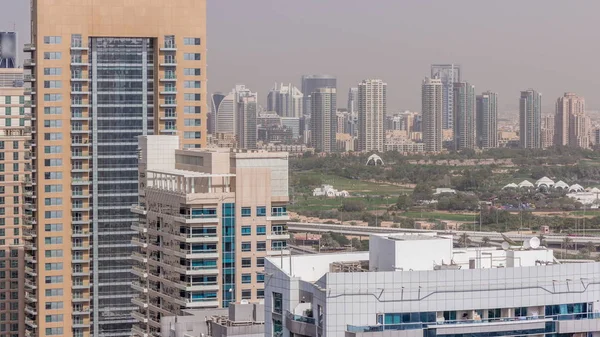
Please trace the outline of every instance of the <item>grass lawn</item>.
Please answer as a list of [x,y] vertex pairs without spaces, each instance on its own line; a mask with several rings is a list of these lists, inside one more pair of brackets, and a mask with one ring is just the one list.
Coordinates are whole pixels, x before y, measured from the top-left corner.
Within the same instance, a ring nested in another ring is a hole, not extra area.
[[346,190],[351,194],[380,195],[398,195],[402,193],[409,193],[412,191],[405,187],[401,187],[390,184],[369,182],[367,181],[357,180],[331,175],[324,175],[316,172],[312,172],[299,172],[294,174],[313,176],[320,178],[324,184],[328,184],[339,190]]
[[428,212],[412,211],[402,213],[397,213],[397,215],[417,219],[433,219],[440,220],[459,221],[472,222],[475,220],[476,214],[458,214],[454,213],[434,212]]
[[584,211],[582,210],[578,211],[574,211],[569,213],[570,215],[581,216],[585,215],[586,216],[600,216],[600,209],[594,209],[590,210],[588,209]]
[[359,197],[354,198],[352,197],[341,199],[343,198],[336,198],[314,197],[310,196],[305,201],[304,197],[298,197],[293,201],[296,203],[288,205],[288,210],[296,212],[309,210],[314,211],[321,211],[338,209],[344,200],[360,200],[364,202],[367,211],[384,210],[396,202],[396,198],[383,198],[375,197],[371,198]]

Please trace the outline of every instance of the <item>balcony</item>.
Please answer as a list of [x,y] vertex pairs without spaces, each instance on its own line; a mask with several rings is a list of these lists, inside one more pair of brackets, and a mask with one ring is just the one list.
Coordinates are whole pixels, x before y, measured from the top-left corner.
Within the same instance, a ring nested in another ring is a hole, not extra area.
[[90,247],[90,246],[82,244],[84,243],[82,242],[80,243],[73,243],[71,249],[74,251],[89,251]]
[[267,220],[270,221],[289,221],[290,219],[289,214],[286,212],[288,211],[283,211],[279,212],[271,212],[271,216],[267,216]]
[[32,43],[28,43],[30,44],[24,44],[24,48],[23,51],[26,52],[31,52],[36,50],[36,45]]
[[91,285],[89,284],[77,283],[79,284],[73,284],[72,287],[73,290],[81,290],[90,289]]
[[172,74],[166,74],[165,76],[160,78],[159,81],[164,82],[173,82],[177,81],[177,79],[176,75]]
[[82,41],[76,40],[77,41],[72,41],[71,44],[70,49],[73,51],[87,51],[89,48],[85,46],[84,46]]
[[219,305],[219,301],[215,298],[194,299],[188,298],[184,298],[180,297],[179,299],[174,299],[175,302],[187,308],[217,308]]
[[25,300],[30,303],[33,303],[37,302],[37,298],[35,294],[36,293],[26,292],[25,293]]
[[33,290],[37,289],[37,288],[36,284],[32,281],[28,279],[26,279],[24,283],[26,289]]
[[86,134],[91,133],[91,130],[86,129],[82,127],[76,127],[78,128],[73,128],[71,129],[71,133],[76,134]]
[[87,230],[73,230],[72,233],[72,237],[77,238],[83,238],[90,237],[90,232]]
[[71,65],[74,66],[88,66],[89,64],[82,59],[84,58],[78,57],[74,57],[72,58],[71,59]]
[[90,262],[90,258],[82,255],[81,256],[77,256],[75,254],[72,258],[72,263],[88,263]]
[[90,309],[85,307],[83,308],[73,308],[73,310],[72,314],[75,315],[79,316],[84,315],[89,315],[90,313]]
[[72,185],[89,185],[90,183],[90,182],[89,178],[73,178],[72,181]]
[[131,257],[132,257],[132,259],[142,263],[147,263],[148,261],[147,257],[144,255],[140,253],[134,252]]
[[137,276],[144,278],[146,278],[148,277],[148,273],[146,269],[145,268],[141,268],[136,266],[133,266],[132,269],[132,273]]
[[132,328],[132,332],[133,336],[140,337],[149,337],[149,334],[145,332],[147,331],[145,330],[144,330],[134,325]]
[[143,239],[141,239],[137,237],[133,237],[131,241],[132,244],[138,246],[142,248],[146,248],[148,247],[148,243]]
[[181,266],[176,266],[174,269],[183,274],[190,275],[218,275],[219,271],[217,266],[185,266],[179,265]]
[[142,299],[138,297],[135,297],[131,299],[131,303],[141,308],[146,308],[148,307],[148,303],[143,300]]
[[[72,276],[89,276],[90,272],[82,269],[73,269],[72,272]],[[75,301],[75,298],[74,299]]]
[[26,88],[24,88],[24,95],[34,95],[35,93],[34,89],[30,87]]
[[140,215],[146,215],[147,213],[146,208],[145,210],[144,206],[137,204],[135,204],[131,206],[131,212]]
[[86,323],[82,320],[78,321],[73,321],[72,327],[75,328],[88,328],[90,327],[90,323]]
[[301,335],[306,336],[317,337],[317,332],[314,318],[305,316],[297,315],[287,311],[285,316],[286,328],[292,333]]
[[177,93],[177,91],[173,89],[168,90],[166,89],[159,92],[160,95],[176,95]]
[[139,282],[134,281],[131,285],[134,290],[144,293],[146,293],[148,292],[148,288],[144,285],[143,285]]
[[90,104],[82,101],[72,101],[71,103],[71,107],[74,108],[86,108],[90,107]]
[[73,192],[72,194],[72,198],[81,199],[86,199],[90,197],[91,195],[87,192],[84,193],[83,191],[81,192]]
[[[72,141],[71,146],[80,147],[90,147],[91,145],[87,139],[84,140]],[[84,119],[88,119],[90,118],[86,118]]]
[[72,82],[89,82],[90,80],[89,78],[85,78],[81,75],[77,76],[76,74],[76,76],[72,76],[71,79]]
[[133,318],[134,318],[140,322],[144,323],[148,323],[148,318],[143,314],[139,312],[135,311],[134,310],[131,314]]
[[24,311],[29,314],[35,316],[37,315],[36,307],[27,305],[26,307],[25,305],[25,309]]
[[160,120],[173,120],[177,119],[177,115],[176,113],[172,113],[170,114],[165,114],[164,116],[160,116]]
[[35,67],[36,65],[35,61],[32,59],[25,59],[24,62],[24,67],[27,68]]
[[180,232],[179,237],[184,238],[186,243],[202,243],[215,242],[219,242],[219,237],[215,234],[201,234],[185,233],[181,233]]
[[269,235],[267,235],[267,239],[272,240],[287,240],[290,238],[290,234],[288,232],[284,231],[280,231],[278,232],[273,232]]
[[177,48],[175,43],[169,42],[170,43],[166,43],[160,47],[160,51],[176,51],[177,49]]
[[162,133],[170,134],[177,133],[177,129],[173,127],[174,128],[161,128],[160,131]]
[[166,101],[160,104],[160,107],[163,108],[172,107],[176,107],[177,105],[177,104],[176,100],[169,100],[171,101]]
[[37,324],[32,320],[28,318],[25,318],[25,324],[30,327],[35,329],[36,327],[37,329]]
[[185,214],[180,214],[175,216],[175,221],[176,221],[188,224],[197,224],[214,223],[218,223],[219,219],[216,214],[199,214],[195,215]]

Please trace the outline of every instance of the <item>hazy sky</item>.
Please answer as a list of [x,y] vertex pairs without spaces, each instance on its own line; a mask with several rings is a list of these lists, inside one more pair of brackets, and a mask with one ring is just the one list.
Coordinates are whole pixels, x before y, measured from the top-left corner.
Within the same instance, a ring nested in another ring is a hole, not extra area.
[[[597,15],[600,11],[600,0],[566,0],[368,0],[208,0],[208,91],[228,91],[238,82],[258,92],[262,103],[274,82],[292,82],[299,86],[301,74],[328,73],[338,76],[339,104],[345,106],[347,88],[366,78],[381,78],[388,83],[388,111],[404,109],[420,110],[420,84],[423,77],[429,75],[430,63],[457,63],[462,66],[464,78],[475,85],[477,91],[491,90],[499,92],[500,106],[516,110],[520,90],[531,87],[543,93],[544,112],[553,112],[555,99],[565,91],[572,91],[586,97],[588,109],[600,109],[600,97],[594,94],[599,90],[600,70],[596,61],[599,55]],[[0,30],[10,30],[16,17],[22,43],[26,38],[29,0],[0,0]]]

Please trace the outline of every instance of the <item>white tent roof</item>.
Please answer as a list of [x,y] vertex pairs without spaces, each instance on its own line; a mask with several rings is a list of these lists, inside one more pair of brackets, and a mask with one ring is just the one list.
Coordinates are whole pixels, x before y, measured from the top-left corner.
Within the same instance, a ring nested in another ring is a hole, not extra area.
[[507,185],[503,187],[503,189],[510,188],[516,188],[520,187],[516,184],[514,183],[511,183],[507,184]]
[[569,191],[583,191],[584,189],[581,185],[577,184],[575,184],[569,187]]
[[536,181],[536,185],[538,186],[543,185],[552,186],[554,185],[554,181],[547,177],[543,177]]
[[565,183],[565,182],[561,180],[561,181],[556,182],[554,185],[555,188],[569,188],[569,185]]
[[518,184],[518,187],[535,187],[533,186],[535,185],[530,182],[526,180],[522,181],[522,182]]
[[600,189],[597,188],[597,187],[593,187],[595,188],[590,189],[590,192],[595,193],[600,193]]

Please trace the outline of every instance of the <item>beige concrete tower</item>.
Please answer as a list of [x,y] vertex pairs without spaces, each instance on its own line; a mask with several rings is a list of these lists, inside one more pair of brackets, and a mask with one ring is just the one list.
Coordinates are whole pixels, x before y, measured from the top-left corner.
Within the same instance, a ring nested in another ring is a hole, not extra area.
[[23,242],[23,236],[31,237],[31,206],[32,196],[30,139],[31,141],[30,108],[24,106],[30,99],[28,88],[26,96],[22,85],[23,69],[0,69],[0,206],[0,324],[4,325],[3,333],[9,333],[13,336],[23,336],[25,329],[24,323],[31,324],[26,320],[25,309],[25,300],[29,301],[35,298],[35,292],[32,286],[36,280],[29,272],[25,273]]
[[130,336],[133,321],[131,255],[135,248],[130,239],[137,233],[130,228],[138,219],[130,210],[130,205],[137,202],[137,136],[149,134],[179,135],[181,147],[200,147],[205,145],[206,0],[52,0],[32,0],[32,44],[25,49],[32,56],[25,61],[26,76],[33,88],[34,174],[36,202],[33,220],[36,235],[31,241],[37,263],[28,265],[36,276],[35,300],[28,306],[28,318],[36,324],[28,329],[31,336]]
[[425,78],[422,83],[422,129],[425,152],[440,152],[442,149],[442,120],[443,116],[442,105],[443,101],[442,82],[440,79]]
[[388,84],[379,79],[367,79],[358,84],[358,96],[359,132],[358,143],[359,151],[375,151],[384,152],[385,134],[384,121],[387,109],[386,101],[387,87]]
[[[556,104],[556,109],[554,125],[555,129],[554,134],[555,139],[554,144],[564,146],[578,146],[578,139],[582,138],[581,132],[585,132],[583,120],[585,115],[585,99],[576,95],[575,93],[565,93],[562,97],[558,98]],[[576,126],[571,124],[577,122]]]

